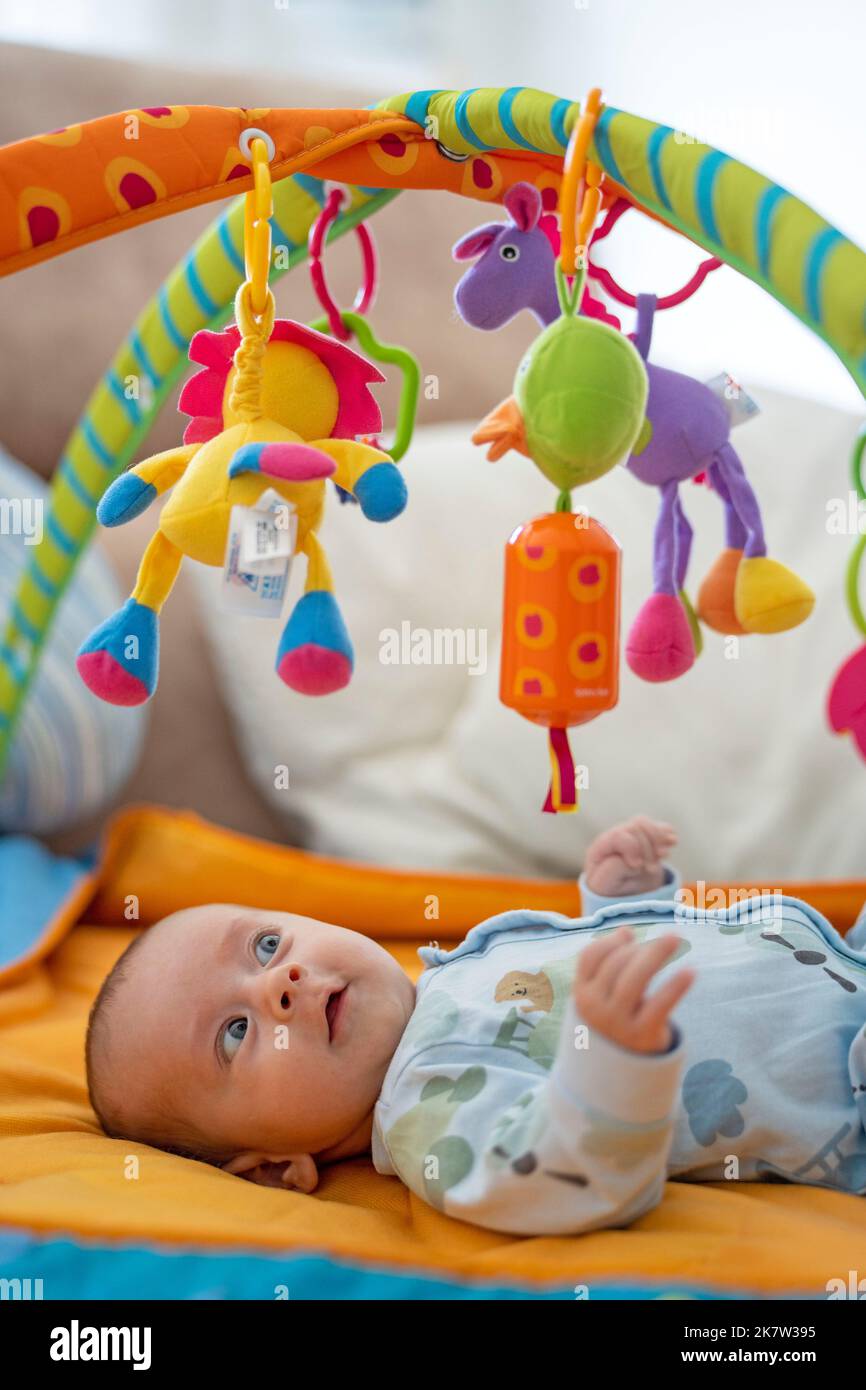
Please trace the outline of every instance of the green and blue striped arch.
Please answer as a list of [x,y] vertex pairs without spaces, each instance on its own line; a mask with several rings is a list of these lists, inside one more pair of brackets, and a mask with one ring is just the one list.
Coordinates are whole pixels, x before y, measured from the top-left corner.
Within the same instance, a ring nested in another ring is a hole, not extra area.
[[[108,484],[135,458],[161,406],[186,368],[188,343],[198,329],[221,326],[230,315],[235,292],[243,277],[243,206],[238,198],[212,223],[144,308],[92,394],[65,447],[53,481],[49,513],[42,542],[32,549],[0,637],[0,774],[46,638],[64,591],[95,527],[95,506]],[[761,286],[828,343],[866,395],[866,254],[806,204],[762,174],[672,128],[605,105],[589,154],[635,205],[657,217]],[[504,89],[430,90],[390,97],[377,105],[418,123],[455,154],[520,151],[562,161],[580,104],[526,87]],[[274,266],[274,278],[307,258],[307,236],[324,199],[324,184],[312,175],[300,172],[274,185],[273,245],[289,249],[284,265]],[[352,187],[347,207],[331,231],[336,238],[393,201],[401,189]]]

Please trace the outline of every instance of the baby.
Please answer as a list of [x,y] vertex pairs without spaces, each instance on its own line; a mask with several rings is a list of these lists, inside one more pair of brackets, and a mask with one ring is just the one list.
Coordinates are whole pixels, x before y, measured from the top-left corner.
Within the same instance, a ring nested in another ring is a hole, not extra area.
[[570,1233],[629,1223],[659,1203],[665,1180],[776,1179],[866,1193],[866,913],[845,941],[815,909],[790,897],[708,911],[686,905],[677,874],[664,861],[677,841],[671,827],[639,816],[601,835],[589,848],[581,881],[584,917],[515,909],[481,923],[455,949],[422,948],[425,969],[416,988],[385,949],[354,931],[291,914],[221,904],[179,911],[139,935],[105,981],[91,1013],[86,1047],[90,1100],[107,1133],[213,1163],[253,1181],[311,1193],[323,1164],[369,1152],[379,1173],[394,1174],[439,1211],[494,1229],[519,1234]]

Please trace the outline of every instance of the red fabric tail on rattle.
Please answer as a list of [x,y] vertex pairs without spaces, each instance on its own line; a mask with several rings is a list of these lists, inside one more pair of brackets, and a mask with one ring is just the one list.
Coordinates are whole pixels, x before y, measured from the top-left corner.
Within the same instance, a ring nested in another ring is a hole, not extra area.
[[566,728],[550,728],[549,733],[549,748],[552,772],[550,787],[542,811],[550,813],[570,813],[578,810],[578,803],[574,764],[569,744]]

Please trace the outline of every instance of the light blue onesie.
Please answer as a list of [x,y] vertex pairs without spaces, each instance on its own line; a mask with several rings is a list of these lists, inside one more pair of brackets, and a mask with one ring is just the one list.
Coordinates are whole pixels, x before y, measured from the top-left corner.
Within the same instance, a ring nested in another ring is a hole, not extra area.
[[[397,1175],[424,1200],[445,1213],[492,1229],[520,1234],[572,1233],[628,1224],[660,1202],[665,1180],[787,1180],[863,1194],[866,1185],[866,910],[845,941],[813,907],[777,894],[713,911],[685,905],[676,874],[670,868],[654,900],[598,898],[580,881],[587,915],[578,919],[530,910],[509,911],[478,924],[456,949],[423,948],[416,1007],[386,1075],[374,1116],[372,1153],[378,1172]],[[658,983],[687,962],[697,978],[676,1009],[673,1047],[663,1055],[633,1053],[588,1030],[576,1014],[572,993],[576,958],[589,941],[627,922],[642,941],[674,930],[684,944],[656,978]]]

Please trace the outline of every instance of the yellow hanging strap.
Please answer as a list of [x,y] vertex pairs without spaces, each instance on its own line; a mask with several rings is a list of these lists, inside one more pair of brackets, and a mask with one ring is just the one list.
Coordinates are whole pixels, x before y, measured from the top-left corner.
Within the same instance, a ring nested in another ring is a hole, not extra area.
[[[576,274],[578,250],[584,256],[601,203],[601,185],[603,172],[600,166],[588,160],[587,156],[601,109],[601,89],[594,87],[590,92],[571,134],[564,161],[560,197],[560,224],[561,240],[560,263],[565,275],[572,277]],[[577,203],[582,186],[582,194],[579,208]]]
[[260,138],[251,140],[250,149],[255,187],[245,195],[244,221],[244,247],[246,282],[239,288],[235,301],[235,316],[242,338],[234,357],[235,374],[228,407],[239,419],[249,422],[260,418],[263,358],[273,327],[276,303],[268,284],[271,258],[271,234],[270,219],[273,213],[272,185],[266,143]]
[[255,187],[245,195],[244,222],[244,249],[246,276],[251,286],[250,302],[254,314],[259,317],[265,314],[271,255],[271,235],[270,220],[273,214],[272,188],[267,148],[264,139],[256,138],[249,144]]

